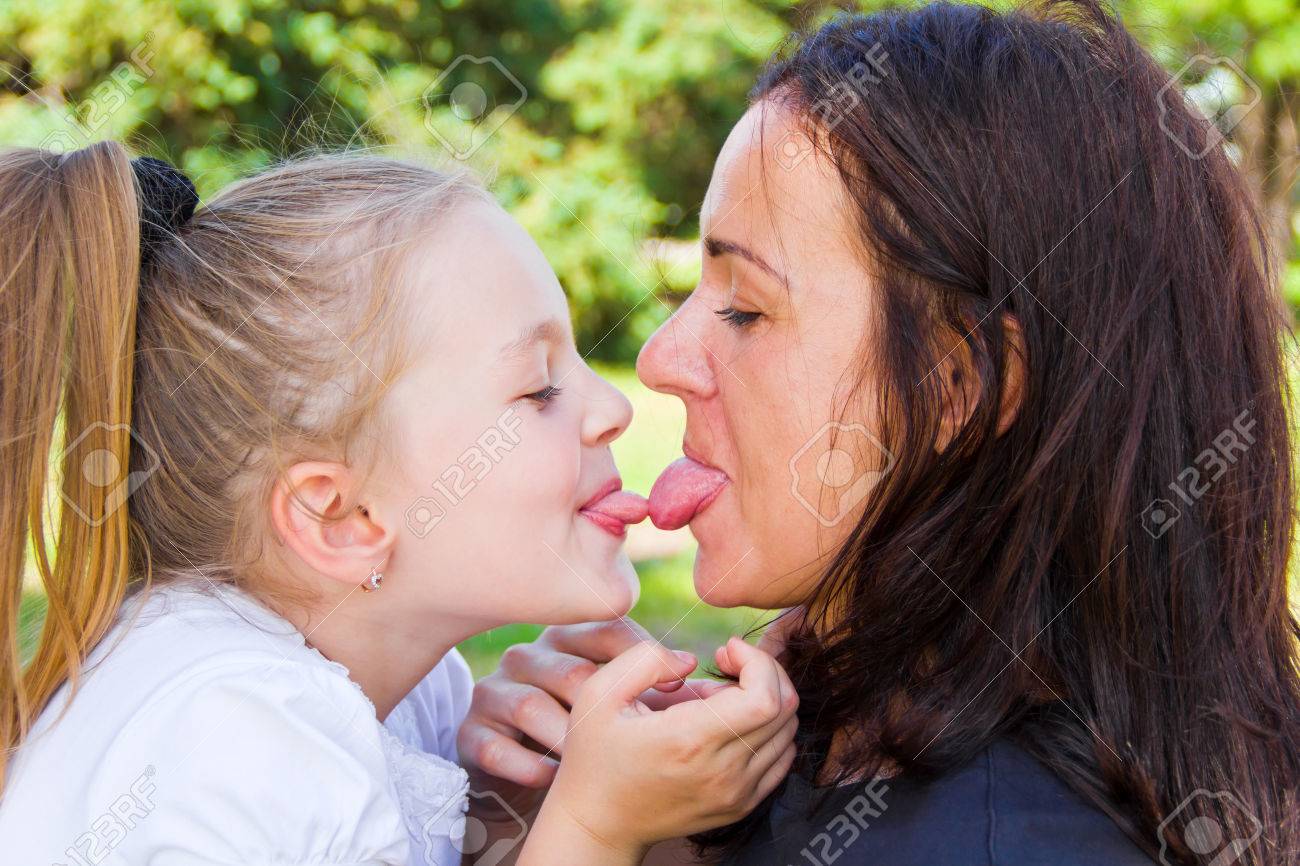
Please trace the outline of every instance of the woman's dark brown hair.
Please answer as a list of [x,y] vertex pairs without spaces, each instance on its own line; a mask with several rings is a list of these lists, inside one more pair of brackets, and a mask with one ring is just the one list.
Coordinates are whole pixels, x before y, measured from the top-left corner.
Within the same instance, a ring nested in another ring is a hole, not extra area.
[[[831,158],[846,188],[877,280],[863,299],[879,305],[883,324],[868,350],[885,441],[898,458],[809,602],[807,623],[790,640],[786,661],[801,695],[802,773],[842,782],[887,769],[924,777],[960,766],[997,738],[1012,738],[1113,819],[1142,849],[1171,861],[1202,862],[1182,833],[1189,818],[1204,814],[1223,825],[1227,839],[1259,837],[1234,863],[1296,863],[1300,742],[1297,625],[1286,596],[1294,510],[1284,344],[1288,340],[1264,233],[1241,176],[1220,145],[1201,156],[1175,142],[1204,142],[1207,129],[1160,68],[1113,16],[1095,2],[1046,2],[1008,12],[948,3],[837,19],[780,53],[754,90],[754,100],[795,112],[812,142]],[[956,387],[981,397],[956,439],[943,442],[939,423]],[[700,840],[735,846],[763,814]],[[1014,422],[999,432],[999,409],[1011,388],[1019,405]],[[1023,362],[1019,385],[1009,384],[1012,352]]]

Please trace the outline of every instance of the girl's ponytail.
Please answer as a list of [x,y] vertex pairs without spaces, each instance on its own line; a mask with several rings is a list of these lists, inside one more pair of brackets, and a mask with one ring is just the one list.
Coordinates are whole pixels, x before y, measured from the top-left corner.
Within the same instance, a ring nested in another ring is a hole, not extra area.
[[[130,521],[125,503],[132,477],[132,454],[131,415],[136,312],[140,262],[140,212],[130,157],[121,144],[105,141],[65,155],[34,149],[0,150],[0,449],[0,588],[0,786],[10,757],[37,716],[64,682],[74,681],[87,654],[111,624],[127,587]],[[19,615],[25,580],[40,580],[49,605],[31,661],[20,658]]]

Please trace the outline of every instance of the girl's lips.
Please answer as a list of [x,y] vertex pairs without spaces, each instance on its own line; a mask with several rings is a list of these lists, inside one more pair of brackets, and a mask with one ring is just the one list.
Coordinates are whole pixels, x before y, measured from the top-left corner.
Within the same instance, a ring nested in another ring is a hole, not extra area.
[[649,501],[649,512],[652,522],[659,528],[669,530],[677,529],[690,523],[696,515],[709,506],[730,480],[723,471],[700,462],[688,456],[684,456],[668,466],[656,481],[651,491]]
[[621,483],[616,480],[606,486],[578,512],[612,535],[621,538],[626,535],[626,525],[643,521],[648,514],[648,504],[645,498],[633,492],[621,490]]

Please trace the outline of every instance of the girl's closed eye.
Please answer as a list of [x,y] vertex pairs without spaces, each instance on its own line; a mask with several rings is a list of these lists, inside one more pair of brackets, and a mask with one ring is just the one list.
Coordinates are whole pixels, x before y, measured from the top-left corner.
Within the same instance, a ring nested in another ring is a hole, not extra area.
[[548,385],[538,390],[524,395],[521,399],[530,400],[543,407],[557,398],[564,390],[557,386]]

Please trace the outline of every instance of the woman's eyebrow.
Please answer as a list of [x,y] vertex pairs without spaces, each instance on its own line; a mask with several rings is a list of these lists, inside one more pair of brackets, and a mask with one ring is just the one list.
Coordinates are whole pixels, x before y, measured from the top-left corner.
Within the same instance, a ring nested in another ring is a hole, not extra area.
[[786,277],[765,261],[759,254],[740,244],[708,235],[703,242],[705,250],[710,257],[717,257],[725,255],[735,255],[753,264],[771,276],[783,285],[789,285]]
[[520,360],[537,344],[542,342],[556,344],[563,342],[565,335],[565,328],[557,319],[550,319],[537,324],[525,327],[516,339],[502,347],[498,355],[500,363],[507,363]]

